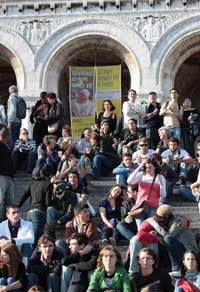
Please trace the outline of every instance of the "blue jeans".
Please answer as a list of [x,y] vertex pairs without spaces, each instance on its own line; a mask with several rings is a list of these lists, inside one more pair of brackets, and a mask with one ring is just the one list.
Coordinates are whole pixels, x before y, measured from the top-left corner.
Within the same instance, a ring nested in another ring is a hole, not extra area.
[[135,222],[133,223],[128,224],[124,222],[119,222],[116,227],[120,234],[122,234],[126,239],[131,240],[131,239],[137,232],[137,227]]
[[57,239],[55,243],[56,249],[63,253],[64,256],[67,256],[70,252],[68,245],[63,239]]
[[138,231],[140,227],[140,226],[144,220],[145,220],[155,215],[156,213],[156,208],[150,207],[152,208],[149,208],[148,212],[139,217],[138,217],[135,219],[136,221]]
[[192,193],[192,191],[190,187],[184,185],[180,185],[179,188],[179,193],[185,198],[193,202],[196,202],[196,198],[195,197]]
[[60,292],[67,292],[69,287],[72,276],[73,275],[73,271],[74,271],[72,267],[64,266],[62,266],[61,282],[61,285]]
[[168,129],[170,133],[171,137],[174,137],[178,139],[180,143],[181,134],[181,130],[180,127],[169,127]]
[[53,207],[48,207],[47,210],[47,224],[57,223],[55,222],[62,217],[64,215],[63,212],[60,211]]
[[[129,244],[130,250],[130,261],[129,272],[132,273],[139,272],[140,269],[138,263],[137,259],[137,255],[142,248],[144,247],[142,242],[135,236],[130,240],[130,246]],[[157,255],[158,253],[158,243],[150,243],[149,242],[148,247],[154,250]]]
[[[9,278],[0,278],[0,285],[6,286],[11,284],[17,281],[16,279],[12,277],[7,277]],[[15,290],[11,290],[14,292],[18,292],[22,289],[13,289]]]
[[38,209],[32,209],[34,210],[30,210],[27,215],[27,220],[32,222],[33,226],[33,229],[35,237],[34,247],[36,247],[38,240],[42,234],[43,234],[46,221],[46,214],[45,212]]
[[163,239],[164,245],[166,249],[168,252],[171,263],[172,269],[171,267],[172,271],[175,271],[180,270],[182,261],[182,258],[185,251],[185,249],[184,247],[177,239],[170,235],[166,235]]
[[98,154],[99,155],[95,155],[93,161],[93,173],[95,177],[98,177],[105,176],[105,172],[107,173],[109,168],[111,171],[112,169],[112,162],[108,157],[104,155]]
[[30,273],[29,275],[28,273],[28,289],[29,289],[33,286],[37,284],[40,285],[46,290],[46,287],[44,286],[47,286],[47,291],[50,292],[56,292],[60,291],[60,276],[54,273],[52,273],[48,274],[48,276],[46,280],[46,283],[41,283],[38,275],[34,273]]
[[10,129],[11,143],[12,143],[11,148],[12,150],[14,146],[16,140],[19,139],[19,134],[21,126],[21,123],[19,122],[15,123],[17,122],[11,122]]

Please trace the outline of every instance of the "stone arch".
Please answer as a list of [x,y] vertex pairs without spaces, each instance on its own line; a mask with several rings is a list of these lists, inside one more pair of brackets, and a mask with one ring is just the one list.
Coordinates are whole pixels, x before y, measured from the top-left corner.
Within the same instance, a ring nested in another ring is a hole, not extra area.
[[198,50],[199,44],[199,39],[200,33],[199,29],[200,21],[200,16],[196,16],[180,22],[167,31],[161,38],[151,53],[151,64],[157,68],[155,70],[156,74],[156,83],[160,85],[165,96],[169,93],[169,89],[174,86],[175,78],[176,74],[183,63],[188,57]]
[[11,30],[7,29],[6,30],[2,27],[0,27],[0,57],[7,61],[12,67],[15,73],[18,87],[19,89],[20,94],[24,95],[24,88],[25,90],[27,76],[25,74],[26,71],[25,68],[26,67],[30,69],[28,71],[34,68],[34,58],[32,50],[30,48],[24,39],[18,35],[18,34]]
[[[42,60],[45,65],[40,68],[40,87],[50,90],[58,91],[58,82],[59,76],[62,70],[63,63],[66,58],[71,58],[74,54],[76,50],[84,49],[84,46],[89,42],[91,46],[93,41],[96,37],[99,43],[106,44],[110,48],[116,51],[127,65],[131,76],[131,86],[138,90],[139,86],[142,81],[141,68],[143,64],[149,64],[149,51],[143,40],[132,30],[127,27],[123,29],[116,23],[110,21],[88,20],[84,20],[84,21],[71,24],[59,30],[49,39],[47,41],[37,54],[36,59],[36,63],[37,65],[41,64],[40,60]],[[57,88],[55,88],[55,79],[56,83]],[[54,88],[52,88],[52,84],[54,84]],[[44,51],[44,45],[46,49]]]

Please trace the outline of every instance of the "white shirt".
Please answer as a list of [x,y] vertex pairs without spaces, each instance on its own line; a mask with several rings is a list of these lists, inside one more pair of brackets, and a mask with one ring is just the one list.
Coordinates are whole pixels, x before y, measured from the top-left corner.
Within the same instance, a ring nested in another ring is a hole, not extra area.
[[141,104],[134,103],[131,101],[125,101],[123,104],[122,110],[124,119],[124,128],[127,128],[128,126],[128,120],[132,118],[136,119],[138,124],[139,124],[140,121],[139,120],[140,116],[145,114],[145,111]]
[[142,162],[149,158],[151,155],[155,153],[155,150],[151,149],[148,149],[148,152],[146,154],[142,154],[140,150],[135,151],[132,156],[132,161],[134,162],[137,158],[141,158],[142,159],[141,163]]

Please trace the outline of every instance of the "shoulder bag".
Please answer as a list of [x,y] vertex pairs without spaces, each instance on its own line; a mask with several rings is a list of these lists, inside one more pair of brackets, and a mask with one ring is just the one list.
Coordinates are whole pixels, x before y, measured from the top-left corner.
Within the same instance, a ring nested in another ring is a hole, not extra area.
[[148,203],[153,187],[156,177],[156,174],[155,174],[148,193],[147,200],[145,200],[134,205],[131,209],[129,213],[129,215],[133,217],[133,218],[141,216],[146,213],[147,213],[149,208]]

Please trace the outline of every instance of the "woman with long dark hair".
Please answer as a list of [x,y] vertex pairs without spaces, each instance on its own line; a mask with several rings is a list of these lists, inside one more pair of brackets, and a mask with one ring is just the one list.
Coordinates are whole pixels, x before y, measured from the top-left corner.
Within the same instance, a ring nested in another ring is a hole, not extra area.
[[0,258],[0,292],[7,291],[12,291],[17,292],[22,291],[26,291],[27,280],[25,267],[22,261],[22,257],[16,245],[12,243],[9,242],[4,245],[1,249]]
[[109,129],[112,134],[114,132],[116,128],[117,118],[116,114],[112,112],[115,110],[115,107],[111,101],[112,100],[106,99],[108,100],[104,100],[103,103],[102,111],[100,112],[96,121],[97,128],[100,129],[100,126],[102,121],[105,120],[107,121],[109,125]]
[[64,111],[63,106],[57,99],[57,97],[55,93],[53,92],[48,92],[46,97],[49,105],[48,117],[47,119],[48,129],[48,133],[51,134],[55,135],[58,139],[61,136],[62,128],[64,125]]
[[110,241],[111,244],[115,244],[116,246],[116,242],[118,238],[118,232],[116,228],[117,223],[122,220],[121,219],[121,211],[122,203],[124,198],[123,187],[117,184],[113,186],[109,192],[107,197],[102,200],[99,205],[99,210],[101,218],[104,224],[103,228],[102,237],[102,244],[106,245]]
[[[148,208],[149,206],[148,212],[136,218],[136,222],[139,229],[142,222],[146,219],[152,216],[156,213],[156,210],[160,204],[161,198],[166,196],[166,181],[164,177],[160,172],[160,167],[156,160],[149,158],[144,162],[139,165],[132,173],[128,178],[127,183],[130,184],[138,184],[139,188],[138,189],[138,196],[137,194],[136,204],[140,204],[144,201],[148,200]],[[151,188],[151,194],[148,193]],[[148,198],[149,195],[149,200]]]
[[194,251],[190,250],[189,250],[184,253],[182,263],[182,276],[176,283],[175,289],[174,292],[199,292],[200,290],[200,274],[199,259],[197,255]]
[[42,143],[43,137],[48,134],[47,127],[47,121],[49,106],[46,96],[47,92],[43,91],[40,94],[40,99],[36,102],[35,106],[33,106],[31,115],[30,116],[30,121],[33,125],[34,123],[33,132],[33,139],[35,140],[37,145],[40,145],[38,144]]

